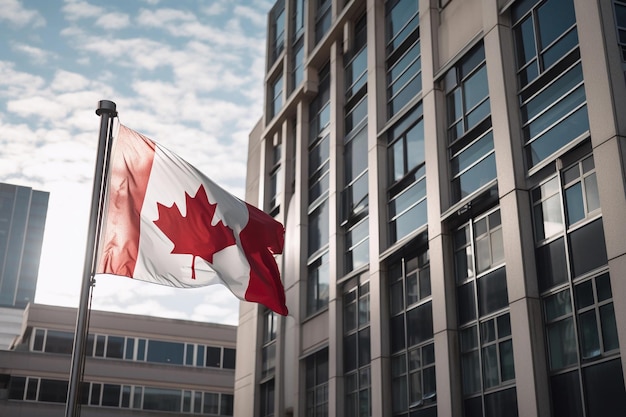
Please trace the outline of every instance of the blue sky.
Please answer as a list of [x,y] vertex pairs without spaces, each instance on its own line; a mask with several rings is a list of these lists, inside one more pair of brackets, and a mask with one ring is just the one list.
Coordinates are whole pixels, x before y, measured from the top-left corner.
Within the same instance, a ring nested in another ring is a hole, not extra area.
[[[95,111],[99,100],[111,100],[116,103],[121,123],[148,136],[186,159],[231,193],[243,199],[248,134],[262,115],[266,16],[273,3],[269,1],[247,0],[116,0],[105,2],[62,0],[0,0],[0,181],[28,186],[51,193],[36,299],[38,303],[77,306],[82,272],[99,124]],[[93,309],[234,324],[238,322],[238,300],[223,286],[179,290],[116,277],[98,277],[93,294]]]

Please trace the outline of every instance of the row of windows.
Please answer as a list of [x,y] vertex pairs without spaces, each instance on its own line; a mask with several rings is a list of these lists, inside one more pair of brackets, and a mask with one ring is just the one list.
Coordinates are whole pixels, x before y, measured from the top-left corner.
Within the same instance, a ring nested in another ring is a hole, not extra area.
[[[141,410],[148,410],[221,416],[233,416],[233,394],[204,392],[198,391],[116,384],[93,382],[83,382],[80,387],[79,394],[80,403],[88,406],[127,408]],[[45,378],[13,376],[10,380],[8,398],[14,400],[60,403],[65,403],[67,399],[68,382],[63,380],[49,379]]]
[[[86,356],[91,357],[117,359],[155,363],[229,369],[235,369],[236,350],[232,348],[202,345],[198,344],[119,336],[96,334],[89,334],[86,346]],[[74,332],[35,328],[33,333],[31,351],[65,354],[72,354],[74,338]]]

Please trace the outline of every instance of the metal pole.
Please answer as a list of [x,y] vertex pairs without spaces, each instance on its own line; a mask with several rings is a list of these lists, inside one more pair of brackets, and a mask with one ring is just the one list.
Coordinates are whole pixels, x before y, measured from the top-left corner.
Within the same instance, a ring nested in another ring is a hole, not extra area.
[[82,379],[85,355],[85,343],[87,335],[87,327],[89,308],[89,301],[93,284],[93,271],[96,248],[96,239],[100,223],[101,203],[103,197],[104,173],[107,168],[109,156],[110,143],[112,139],[110,134],[113,118],[117,116],[115,102],[103,100],[98,103],[96,113],[101,119],[98,147],[93,185],[89,224],[82,282],[76,324],[69,383],[65,417],[79,417],[79,390]]

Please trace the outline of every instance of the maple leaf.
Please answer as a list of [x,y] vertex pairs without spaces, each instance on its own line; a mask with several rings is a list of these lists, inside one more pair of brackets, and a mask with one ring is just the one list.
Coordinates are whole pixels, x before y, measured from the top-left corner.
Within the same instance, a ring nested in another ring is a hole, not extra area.
[[153,222],[174,244],[173,254],[192,254],[192,279],[196,279],[195,268],[195,259],[197,255],[208,262],[213,264],[213,255],[225,248],[236,244],[233,231],[221,221],[212,226],[212,222],[217,204],[210,203],[203,185],[200,186],[194,198],[185,192],[187,214],[184,218],[175,203],[169,208],[157,202],[159,218]]

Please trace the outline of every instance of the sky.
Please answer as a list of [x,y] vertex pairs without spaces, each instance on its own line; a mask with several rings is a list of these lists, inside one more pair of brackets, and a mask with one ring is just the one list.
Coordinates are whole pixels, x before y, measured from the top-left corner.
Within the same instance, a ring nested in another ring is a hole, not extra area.
[[[262,0],[113,0],[105,2],[74,0],[0,0],[0,181],[49,192],[50,196],[35,303],[77,307],[83,270],[100,119],[95,113],[99,100],[110,100],[116,103],[121,123],[145,135],[181,156],[229,192],[240,198],[244,197],[248,135],[262,115],[266,16],[273,3]],[[92,309],[237,325],[239,302],[224,286],[218,285],[196,289],[178,289],[106,275],[97,277],[92,296]]]

